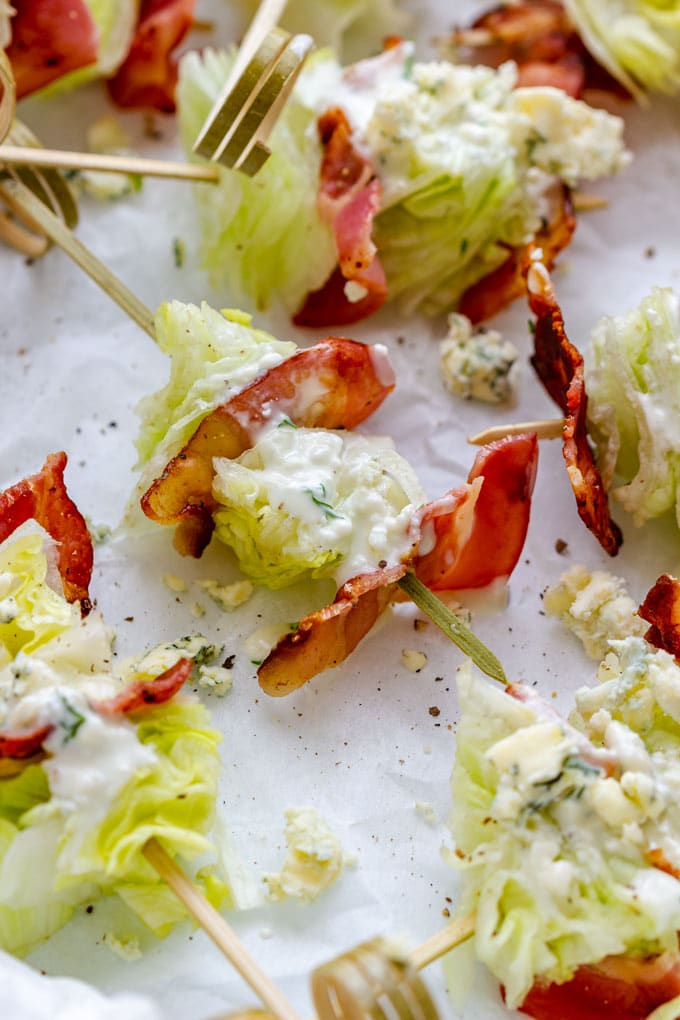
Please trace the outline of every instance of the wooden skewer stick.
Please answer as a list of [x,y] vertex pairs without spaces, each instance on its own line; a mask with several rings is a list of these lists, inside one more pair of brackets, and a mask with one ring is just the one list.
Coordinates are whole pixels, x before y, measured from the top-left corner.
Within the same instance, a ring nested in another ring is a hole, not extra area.
[[476,924],[476,916],[472,914],[454,920],[439,932],[429,938],[410,953],[410,960],[414,967],[419,970],[427,966],[474,935]]
[[552,439],[563,438],[564,419],[548,419],[536,421],[503,425],[491,427],[473,436],[468,436],[468,443],[476,445],[483,445],[506,437],[534,433],[538,439]]
[[11,189],[0,183],[0,196],[10,209],[14,210],[26,221],[32,221],[35,228],[45,234],[67,254],[152,338],[155,339],[153,313],[125,285],[120,279],[82,244],[65,224],[35,196],[31,190],[15,177]]
[[66,169],[99,171],[214,183],[219,180],[220,172],[218,167],[207,164],[196,164],[144,158],[133,156],[64,151],[26,146],[2,145],[0,149],[0,164],[15,165],[15,164]]
[[288,1001],[282,992],[259,966],[240,941],[223,917],[205,898],[182,869],[170,856],[154,837],[145,844],[142,851],[145,857],[184,905],[191,915],[278,1020],[300,1020],[300,1016]]

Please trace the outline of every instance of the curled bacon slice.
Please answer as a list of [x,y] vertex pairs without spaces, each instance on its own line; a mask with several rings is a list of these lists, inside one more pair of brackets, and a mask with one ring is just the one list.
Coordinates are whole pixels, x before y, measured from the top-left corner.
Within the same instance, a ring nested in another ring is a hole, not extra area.
[[25,731],[0,731],[0,759],[15,759],[22,760],[32,757],[40,751],[44,741],[53,730],[54,726],[50,724]]
[[511,59],[518,65],[518,86],[546,85],[560,88],[575,98],[580,98],[584,90],[590,88],[603,89],[625,97],[629,94],[591,56],[574,27],[562,3],[551,0],[527,0],[500,5],[486,12],[473,22],[471,28],[455,31],[450,39],[459,61],[496,67]]
[[[318,127],[324,151],[320,174],[321,180],[317,206],[320,216],[333,230],[338,255],[339,265],[320,289],[309,294],[294,318],[296,325],[319,327],[354,323],[378,310],[387,298],[387,282],[371,236],[374,218],[379,209],[383,189],[369,161],[354,148],[349,122],[341,108],[333,108],[319,118]],[[357,301],[347,298],[346,285],[349,281],[361,290]]]
[[126,59],[108,84],[109,91],[113,100],[121,107],[151,107],[163,112],[175,112],[175,91],[178,75],[177,61],[171,55],[193,25],[195,0],[142,0],[138,24]]
[[407,570],[405,565],[359,575],[349,580],[340,588],[332,604],[303,618],[297,630],[281,639],[257,671],[261,688],[269,695],[278,697],[290,694],[320,672],[338,665],[350,654],[371,628],[381,613],[399,592],[397,583]]
[[644,601],[638,610],[638,615],[651,625],[644,638],[651,644],[680,659],[680,580],[664,573],[658,579],[648,593]]
[[511,249],[505,262],[487,276],[468,288],[460,302],[459,311],[476,323],[487,320],[525,293],[526,285],[525,280],[527,259],[536,246],[541,247],[545,267],[551,270],[559,253],[569,245],[576,226],[568,187],[557,182],[550,197],[551,215],[549,221],[544,224],[531,242],[524,246]]
[[72,71],[95,63],[98,55],[99,39],[97,28],[85,0],[13,0],[12,6],[16,13],[11,22],[12,38],[7,51],[16,82],[17,96],[21,98],[45,86]]
[[520,1008],[522,1012],[538,1020],[637,1020],[645,1020],[652,1011],[680,994],[680,960],[677,955],[667,953],[651,958],[608,957],[596,965],[583,966],[577,969],[572,979],[562,984],[536,985],[529,993]]
[[[424,507],[415,522],[421,533],[421,543],[428,542],[427,525],[432,524],[435,532],[434,546],[428,554],[415,558],[413,568],[420,580],[432,588],[480,586],[511,572],[521,551],[529,518],[529,506],[537,462],[537,442],[534,436],[519,436],[500,441],[480,451],[470,474],[470,481],[444,498]],[[402,595],[397,583],[410,567],[406,563],[353,577],[340,588],[332,604],[303,618],[295,632],[284,635],[257,671],[260,685],[266,693],[277,697],[289,694],[317,674],[342,662],[368,632],[386,606]],[[503,537],[507,532],[508,550],[503,549]],[[494,485],[499,485],[498,499],[494,497]],[[460,568],[456,570],[455,556],[460,560]]]
[[545,388],[564,413],[563,452],[568,474],[575,496],[580,517],[608,554],[615,556],[622,542],[621,531],[611,518],[605,488],[588,441],[586,422],[587,402],[582,355],[566,336],[563,317],[555,296],[551,281],[545,266],[535,261],[530,264],[527,277],[529,305],[536,317],[535,332],[535,352],[531,361]]
[[93,564],[93,547],[85,519],[67,493],[63,475],[67,460],[66,454],[62,452],[49,456],[40,472],[15,484],[0,494],[0,543],[29,519],[33,519],[47,531],[57,544],[58,554],[58,566],[66,599],[70,602],[79,601],[84,616],[92,609],[88,590]]
[[506,438],[485,446],[476,457],[466,483],[443,498],[427,505],[422,512],[421,529],[427,534],[428,525],[434,527],[435,543],[431,551],[416,558],[414,568],[419,579],[433,590],[444,590],[483,587],[499,577],[509,577],[517,562],[523,548],[529,522],[532,495],[538,462],[538,443],[534,434]]
[[254,444],[257,431],[271,416],[273,410],[286,415],[298,426],[351,429],[376,410],[394,386],[394,377],[388,361],[378,350],[345,338],[329,338],[296,354],[267,372],[205,418],[190,440],[143,496],[141,503],[144,513],[157,523],[178,525],[174,545],[184,554],[200,556],[210,539],[213,528],[212,514],[217,505],[212,495],[213,457],[235,458]]
[[171,699],[180,689],[191,674],[194,664],[191,658],[183,658],[153,680],[137,680],[128,685],[121,693],[109,699],[95,702],[92,707],[103,716],[110,716],[133,713],[145,708],[163,703]]

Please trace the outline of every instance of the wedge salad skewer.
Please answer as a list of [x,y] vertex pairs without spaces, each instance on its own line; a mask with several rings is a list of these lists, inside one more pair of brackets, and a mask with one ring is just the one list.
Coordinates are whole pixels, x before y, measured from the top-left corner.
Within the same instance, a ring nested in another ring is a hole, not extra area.
[[[298,1015],[245,949],[225,921],[175,862],[173,856],[195,857],[210,846],[206,834],[213,821],[217,784],[219,734],[209,728],[206,709],[180,693],[196,662],[184,652],[185,648],[198,660],[217,651],[185,639],[163,653],[176,661],[158,676],[142,660],[115,673],[111,667],[113,634],[91,609],[88,587],[92,566],[92,545],[85,521],[66,492],[63,477],[67,457],[61,454],[50,457],[41,472],[0,493],[0,680],[2,724],[0,731],[0,821],[3,835],[0,865],[0,948],[22,955],[63,925],[78,906],[102,894],[116,892],[156,934],[165,935],[182,916],[155,875],[159,875],[279,1020],[298,1020]],[[11,534],[32,518],[46,529],[54,544],[64,597],[47,584],[48,567],[41,534],[29,534],[10,542]],[[23,881],[34,867],[45,879],[36,885]]]
[[[457,306],[476,320],[487,318],[524,292],[521,267],[527,243],[542,244],[548,262],[569,242],[575,225],[565,184],[612,173],[627,163],[621,140],[622,122],[550,89],[513,89],[515,81],[511,64],[499,71],[414,62],[411,44],[399,42],[379,56],[342,69],[330,52],[320,52],[309,61],[271,139],[273,156],[252,184],[226,170],[218,187],[196,194],[204,230],[203,258],[217,287],[226,283],[234,294],[244,293],[260,308],[278,294],[301,325],[349,324],[371,314],[391,296],[409,311],[419,310],[434,315]],[[207,51],[204,55],[190,54],[182,61],[179,95],[180,119],[186,147],[190,147],[231,63],[229,54]]]

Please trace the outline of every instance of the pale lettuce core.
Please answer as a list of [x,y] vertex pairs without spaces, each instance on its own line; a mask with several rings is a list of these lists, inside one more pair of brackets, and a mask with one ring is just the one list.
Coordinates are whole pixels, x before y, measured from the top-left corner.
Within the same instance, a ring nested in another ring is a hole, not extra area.
[[[581,714],[572,721],[587,732],[581,734],[545,708],[519,702],[463,667],[458,684],[461,715],[457,733],[457,753],[452,778],[453,809],[452,828],[457,848],[450,861],[462,871],[460,914],[476,912],[475,952],[503,985],[509,1008],[520,1006],[535,981],[564,983],[580,965],[598,962],[608,955],[650,956],[667,950],[676,952],[680,911],[680,881],[647,863],[647,849],[661,845],[671,861],[678,860],[680,844],[668,837],[659,845],[663,832],[678,832],[679,771],[677,767],[680,728],[674,720],[664,715],[659,730],[669,727],[664,753],[657,753],[657,744],[632,732],[622,720],[633,679],[647,690],[647,701],[652,701],[650,664],[639,655],[646,642],[634,637],[620,645],[630,650],[617,691],[608,688],[594,703],[607,702],[608,710],[585,721],[585,702],[579,702]],[[600,764],[598,747],[618,759],[621,778],[608,777]],[[680,694],[680,671],[675,665],[671,685],[676,696]]]
[[147,465],[143,479],[149,482],[161,472],[167,463],[189,440],[202,420],[214,409],[268,370],[292,355],[297,348],[293,342],[279,340],[262,330],[252,328],[250,316],[231,310],[216,311],[204,302],[200,307],[174,301],[161,305],[155,317],[155,334],[159,349],[171,357],[170,378],[165,387],[140,402],[138,408],[141,424],[137,446],[140,466]]
[[[621,120],[551,88],[514,89],[517,69],[509,63],[498,70],[441,63],[413,64],[412,44],[403,43],[373,59],[342,69],[330,51],[320,51],[308,62],[272,138],[273,156],[254,179],[226,170],[217,188],[202,186],[198,198],[203,230],[203,259],[214,283],[262,307],[278,294],[292,311],[298,309],[307,293],[323,284],[338,261],[333,240],[316,209],[321,153],[316,124],[319,115],[334,106],[342,106],[353,128],[355,145],[370,158],[383,187],[382,207],[375,221],[374,237],[387,277],[389,294],[409,310],[436,314],[455,307],[465,290],[507,259],[507,247],[526,243],[550,214],[549,191],[557,177],[570,184],[615,172],[625,164]],[[230,65],[228,56],[208,51],[202,56],[191,54],[182,61],[178,104],[184,142],[189,150]]]
[[395,452],[388,440],[314,428],[296,428],[286,418],[263,432],[255,446],[235,460],[216,458],[213,494],[220,505],[214,515],[217,537],[234,550],[243,572],[253,580],[274,589],[308,578],[333,577],[339,584],[360,573],[376,569],[381,562],[394,565],[410,552],[414,540],[409,528],[416,509],[424,499],[423,492],[410,466]]
[[565,0],[565,6],[589,51],[602,65],[636,97],[640,98],[646,90],[676,93],[680,88],[680,8],[675,0]]
[[[117,892],[150,928],[162,936],[185,915],[182,908],[140,852],[146,840],[155,835],[169,852],[190,859],[210,848],[206,835],[212,824],[217,787],[219,734],[210,728],[207,711],[196,701],[183,696],[131,716],[107,718],[92,709],[92,702],[117,695],[139,672],[123,667],[112,673],[112,634],[96,612],[85,618],[47,585],[47,563],[40,534],[30,534],[0,547],[0,730],[21,731],[48,724],[54,726],[45,743],[51,755],[41,763],[28,765],[18,776],[0,779],[0,948],[22,956],[64,924],[77,906],[104,894]],[[188,652],[177,646],[175,661]]]
[[625,483],[613,488],[613,494],[639,525],[674,508],[680,525],[680,412],[678,402],[680,390],[680,299],[670,288],[655,288],[639,307],[622,316],[602,318],[592,333],[592,354],[587,363],[587,381],[590,399],[588,410],[605,483],[608,487],[616,474]]

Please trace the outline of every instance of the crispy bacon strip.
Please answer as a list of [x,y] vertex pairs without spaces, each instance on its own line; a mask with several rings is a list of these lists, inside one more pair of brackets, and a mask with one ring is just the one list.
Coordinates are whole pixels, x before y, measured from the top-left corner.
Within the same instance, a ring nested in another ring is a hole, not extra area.
[[97,29],[87,4],[82,0],[13,0],[12,5],[17,14],[11,19],[12,40],[6,51],[15,77],[18,99],[45,86],[72,71],[95,63],[98,55],[99,38]]
[[[368,316],[382,306],[387,296],[386,278],[371,237],[374,218],[379,209],[383,189],[369,161],[356,150],[352,141],[349,122],[341,108],[333,108],[319,118],[318,127],[324,150],[320,176],[321,180],[317,204],[320,216],[333,228],[339,264],[321,289],[309,294],[293,320],[297,325],[319,327],[350,324]],[[366,291],[357,301],[350,301],[345,292],[345,286],[349,281]]]
[[606,492],[589,443],[586,424],[587,400],[582,356],[566,336],[563,317],[555,296],[548,272],[540,262],[532,262],[528,270],[527,283],[530,309],[536,315],[535,336],[535,352],[532,358],[532,363],[543,385],[565,415],[563,438],[563,454],[581,518],[609,555],[615,556],[622,542],[622,533],[610,516]]
[[598,964],[578,968],[573,978],[563,984],[537,985],[530,991],[521,1007],[521,1012],[539,1020],[628,1020],[645,1020],[652,1011],[680,994],[680,961],[677,955],[666,953],[649,959],[636,959],[624,957],[607,957]]
[[[427,504],[417,516],[414,531],[421,534],[421,544],[430,543],[429,526],[434,530],[433,548],[428,553],[415,558],[413,566],[418,578],[433,589],[480,586],[511,572],[520,554],[528,524],[531,494],[535,476],[538,451],[535,435],[508,438],[484,448],[476,458],[467,483],[440,500]],[[289,694],[317,674],[342,662],[368,632],[386,606],[402,595],[397,583],[407,571],[409,563],[353,577],[340,588],[332,604],[303,618],[296,632],[284,635],[257,671],[260,685],[266,693],[277,697]]]
[[213,457],[235,458],[254,444],[258,430],[276,410],[300,426],[351,429],[376,410],[394,386],[394,378],[388,361],[378,350],[345,338],[329,338],[308,349],[298,351],[293,356],[267,372],[214,411],[203,420],[191,439],[144,495],[141,502],[144,513],[157,523],[179,525],[175,537],[175,545],[181,553],[199,557],[211,538],[213,527],[212,515],[217,505],[212,495]]
[[63,451],[49,456],[40,472],[12,486],[0,494],[0,543],[29,519],[35,519],[51,536],[58,546],[58,566],[66,598],[70,602],[80,601],[82,615],[86,615],[91,608],[88,588],[93,567],[93,546],[86,522],[67,492],[63,476],[68,457]]
[[435,541],[432,551],[415,559],[414,569],[420,580],[433,590],[444,590],[482,587],[499,577],[508,577],[514,568],[523,548],[529,522],[532,495],[538,462],[538,443],[534,434],[504,438],[485,447],[477,455],[465,485],[451,491],[449,495],[426,506],[421,516],[421,528],[427,541],[427,527],[434,527]]
[[302,618],[298,630],[283,637],[258,669],[258,677],[261,688],[269,695],[278,697],[290,694],[320,672],[338,665],[350,654],[371,628],[380,614],[399,593],[397,583],[407,571],[405,564],[360,575],[349,580],[340,588],[332,604]]
[[638,615],[651,625],[644,638],[651,644],[680,659],[680,580],[664,573],[658,579],[648,593],[644,601],[638,610]]
[[545,267],[551,270],[559,253],[569,245],[576,226],[568,188],[559,182],[555,187],[551,202],[552,216],[536,235],[533,241],[524,246],[510,249],[508,257],[502,265],[468,289],[461,299],[459,311],[476,323],[487,320],[525,293],[526,286],[525,281],[527,258],[537,245],[542,248]]
[[191,674],[194,664],[191,658],[183,658],[153,680],[137,680],[128,685],[121,693],[109,699],[95,702],[92,707],[103,716],[110,716],[133,713],[145,708],[163,703],[171,699],[180,689]]
[[50,724],[25,731],[0,731],[0,759],[15,759],[22,760],[31,757],[41,750],[43,742],[53,730],[54,726]]
[[142,4],[138,24],[126,59],[108,84],[109,91],[113,100],[121,107],[149,107],[171,114],[175,109],[175,91],[178,75],[177,61],[172,55],[192,26],[194,18],[195,0],[142,0]]
[[476,19],[469,30],[455,31],[450,39],[459,61],[496,67],[509,60],[515,61],[519,70],[518,86],[547,85],[560,88],[575,98],[580,98],[584,90],[590,88],[605,90],[621,96],[629,95],[616,80],[593,59],[574,28],[562,4],[553,0],[528,0],[500,5],[490,10]]

